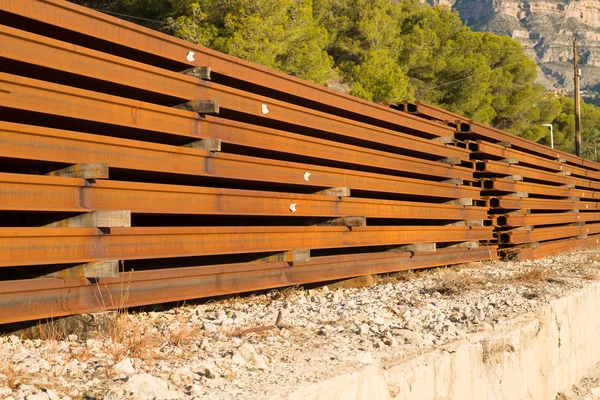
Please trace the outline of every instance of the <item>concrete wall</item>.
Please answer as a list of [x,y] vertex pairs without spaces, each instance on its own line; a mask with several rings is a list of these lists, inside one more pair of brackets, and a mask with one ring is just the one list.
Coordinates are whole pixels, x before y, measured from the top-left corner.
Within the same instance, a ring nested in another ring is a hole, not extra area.
[[285,397],[290,400],[308,399],[313,400],[338,399],[416,399],[421,400],[474,399],[555,399],[557,392],[566,390],[591,372],[600,359],[600,284],[594,283],[565,297],[555,300],[544,306],[535,314],[528,314],[496,324],[493,331],[486,331],[472,334],[465,339],[422,353],[383,364],[376,364],[305,387]]

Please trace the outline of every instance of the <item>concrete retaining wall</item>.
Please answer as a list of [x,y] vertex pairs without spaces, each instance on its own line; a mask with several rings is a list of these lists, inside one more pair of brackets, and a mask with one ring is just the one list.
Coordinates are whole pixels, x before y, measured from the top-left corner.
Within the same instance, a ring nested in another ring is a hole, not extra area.
[[442,400],[451,399],[512,399],[555,399],[557,393],[567,389],[589,374],[600,359],[600,284],[594,283],[585,288],[545,305],[538,312],[499,322],[493,330],[471,334],[467,338],[424,353],[382,364],[375,364],[305,387],[285,397],[290,400],[361,399],[369,400],[386,399]]

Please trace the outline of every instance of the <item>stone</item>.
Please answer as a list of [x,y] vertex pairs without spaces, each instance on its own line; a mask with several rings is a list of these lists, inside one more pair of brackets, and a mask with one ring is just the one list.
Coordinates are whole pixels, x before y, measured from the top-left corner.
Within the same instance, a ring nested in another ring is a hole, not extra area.
[[10,388],[6,387],[0,387],[0,398],[4,398],[7,397],[12,394],[12,390]]
[[213,333],[218,331],[218,327],[216,324],[209,322],[205,322],[203,325],[203,330],[207,331],[208,332]]
[[133,374],[136,372],[134,367],[130,358],[125,358],[119,362],[113,367],[116,374],[120,376],[128,376]]
[[253,345],[248,343],[244,343],[243,345],[238,348],[238,350],[242,358],[249,364],[261,370],[265,370],[269,368],[266,362],[265,357],[257,353]]
[[31,395],[26,396],[26,400],[48,400],[50,399],[47,393],[43,391],[39,391],[34,394],[29,394]]
[[44,389],[49,398],[49,400],[61,400],[60,396],[58,396],[58,394],[52,390],[50,389]]
[[373,357],[371,352],[362,352],[357,355],[356,359],[359,363],[368,364],[372,364],[373,362]]
[[143,399],[151,399],[158,398],[167,400],[170,399],[179,399],[184,397],[183,393],[173,391],[169,390],[168,384],[165,380],[158,378],[146,373],[131,375],[127,380],[125,384],[126,389]]

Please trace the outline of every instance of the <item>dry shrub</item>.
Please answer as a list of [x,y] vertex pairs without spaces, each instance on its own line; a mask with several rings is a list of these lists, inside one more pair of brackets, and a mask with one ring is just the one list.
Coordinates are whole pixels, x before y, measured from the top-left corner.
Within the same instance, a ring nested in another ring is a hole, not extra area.
[[453,295],[462,293],[473,288],[481,285],[484,283],[482,279],[472,275],[471,271],[458,271],[453,268],[448,268],[440,271],[435,283],[428,291],[429,293],[438,292],[443,295]]
[[598,272],[596,271],[587,271],[589,272],[584,272],[581,274],[581,278],[587,280],[594,280],[592,281],[600,280],[600,276]]
[[533,283],[531,284],[540,283],[547,283],[553,274],[551,270],[545,268],[539,267],[534,267],[526,271],[520,272],[515,275],[514,281],[522,283]]

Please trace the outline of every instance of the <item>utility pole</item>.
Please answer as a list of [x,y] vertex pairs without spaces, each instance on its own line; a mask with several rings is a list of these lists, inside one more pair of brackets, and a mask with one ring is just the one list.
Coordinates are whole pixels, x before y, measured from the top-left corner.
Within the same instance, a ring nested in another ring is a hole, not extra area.
[[574,85],[575,107],[575,123],[576,145],[576,155],[580,157],[581,155],[581,130],[580,101],[579,78],[579,49],[577,44],[577,40],[575,37],[573,41],[574,67]]

